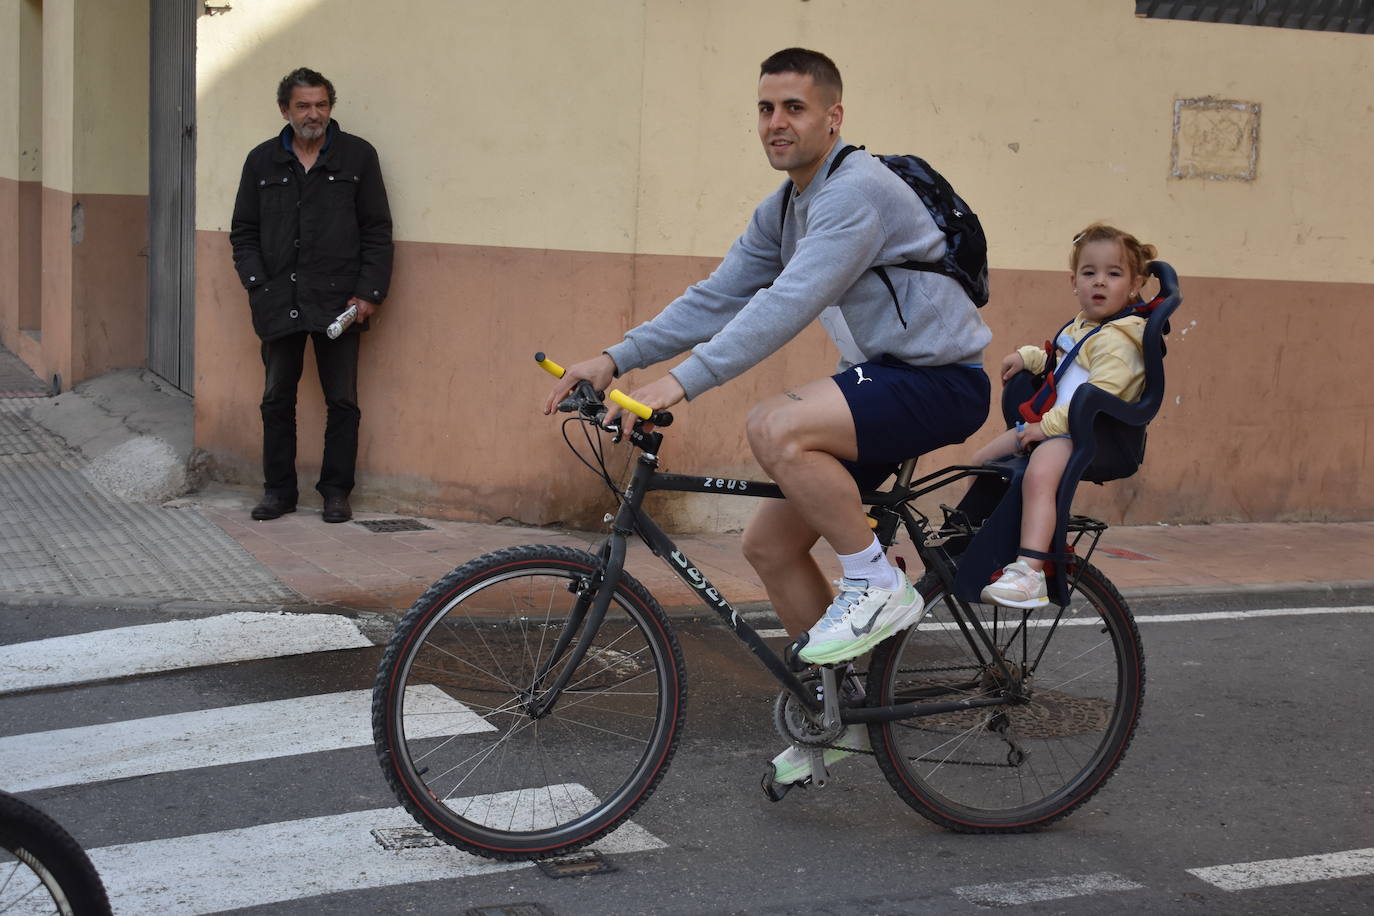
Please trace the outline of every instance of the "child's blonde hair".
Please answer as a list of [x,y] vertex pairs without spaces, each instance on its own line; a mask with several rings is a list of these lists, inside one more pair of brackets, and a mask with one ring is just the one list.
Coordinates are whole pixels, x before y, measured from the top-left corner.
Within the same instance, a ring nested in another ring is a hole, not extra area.
[[1131,234],[1102,222],[1093,222],[1074,237],[1070,266],[1071,272],[1076,272],[1083,247],[1090,242],[1101,241],[1115,241],[1119,243],[1125,256],[1132,278],[1145,276],[1148,263],[1157,257],[1157,249],[1153,245],[1142,243]]

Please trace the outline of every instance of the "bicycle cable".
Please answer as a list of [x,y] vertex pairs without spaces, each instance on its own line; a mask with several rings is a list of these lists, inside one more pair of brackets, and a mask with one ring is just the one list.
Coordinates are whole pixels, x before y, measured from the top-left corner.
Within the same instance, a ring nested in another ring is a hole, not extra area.
[[[562,425],[562,435],[568,447],[581,463],[598,476],[611,492],[619,498],[620,489],[607,469],[604,442],[598,425],[598,436],[593,438],[586,427],[595,424],[595,420],[574,416],[565,419]],[[582,423],[582,431],[595,462],[589,461],[572,441],[568,434],[567,428],[570,423]]]

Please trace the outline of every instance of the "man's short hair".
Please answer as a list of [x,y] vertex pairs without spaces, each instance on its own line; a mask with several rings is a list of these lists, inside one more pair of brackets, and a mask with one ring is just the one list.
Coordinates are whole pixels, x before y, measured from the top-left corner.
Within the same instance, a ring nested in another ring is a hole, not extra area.
[[277,92],[277,100],[280,108],[285,108],[289,103],[293,89],[297,87],[307,88],[322,87],[326,88],[330,107],[334,106],[336,102],[336,96],[333,84],[319,72],[305,67],[300,67],[287,74],[279,84]]
[[778,51],[761,63],[760,77],[770,74],[795,73],[810,76],[816,85],[833,89],[837,99],[842,97],[842,81],[840,73],[834,62],[828,56],[816,51],[795,47]]

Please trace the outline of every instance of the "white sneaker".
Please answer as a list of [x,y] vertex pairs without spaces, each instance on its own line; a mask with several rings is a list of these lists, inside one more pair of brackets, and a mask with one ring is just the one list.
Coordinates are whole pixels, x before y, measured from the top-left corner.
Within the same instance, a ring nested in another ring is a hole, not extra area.
[[[810,751],[794,744],[773,758],[774,782],[780,784],[790,784],[802,782],[813,777]],[[823,754],[824,765],[828,768],[837,762],[858,752],[871,750],[867,727],[858,723],[848,727],[834,743],[844,748],[850,748],[854,750],[824,749]]]
[[856,658],[891,635],[918,622],[924,611],[924,604],[904,572],[897,570],[898,582],[894,588],[886,589],[869,586],[865,580],[840,579],[838,583],[840,592],[820,620],[808,631],[806,645],[797,653],[800,659],[810,664],[832,664]]
[[1026,609],[1044,606],[1049,603],[1044,573],[1034,569],[1023,561],[1018,560],[1006,566],[998,579],[984,588],[980,596],[983,601],[1013,608]]

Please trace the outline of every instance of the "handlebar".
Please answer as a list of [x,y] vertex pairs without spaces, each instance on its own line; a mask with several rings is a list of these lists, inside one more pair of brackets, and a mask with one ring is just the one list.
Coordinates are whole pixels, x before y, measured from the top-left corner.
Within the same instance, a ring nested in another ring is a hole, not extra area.
[[[587,380],[579,380],[571,394],[560,403],[558,409],[564,412],[579,412],[594,417],[604,413],[604,400],[608,398],[618,406],[639,418],[636,424],[646,421],[660,427],[670,426],[674,419],[669,411],[656,411],[616,389],[612,389],[608,394],[595,389]],[[534,355],[536,363],[556,378],[563,378],[566,373],[566,369],[546,356],[541,350]]]

